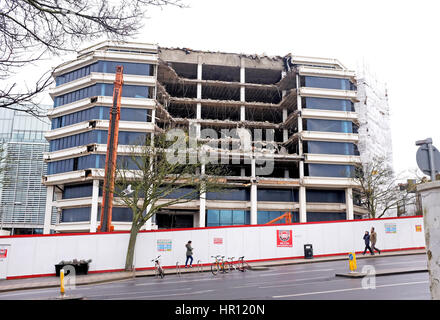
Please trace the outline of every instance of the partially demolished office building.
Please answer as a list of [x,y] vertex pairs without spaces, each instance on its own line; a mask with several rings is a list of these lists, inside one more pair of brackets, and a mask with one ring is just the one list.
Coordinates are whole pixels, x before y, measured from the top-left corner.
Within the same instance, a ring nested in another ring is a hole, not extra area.
[[[338,60],[290,55],[282,56],[266,56],[200,51],[183,48],[168,48],[142,43],[116,43],[107,41],[78,52],[77,59],[61,64],[53,70],[56,86],[50,91],[55,105],[49,116],[52,122],[52,130],[46,134],[51,150],[44,155],[49,167],[44,182],[48,190],[44,232],[95,232],[99,221],[102,182],[104,173],[109,112],[112,100],[115,65],[124,65],[124,82],[119,129],[119,148],[132,144],[142,135],[150,134],[172,121],[177,127],[194,128],[200,142],[218,142],[218,148],[226,148],[239,157],[227,165],[230,173],[224,179],[235,192],[213,192],[190,202],[162,210],[144,226],[145,229],[160,228],[201,227],[252,224],[264,224],[288,211],[292,212],[294,222],[302,222],[356,219],[361,217],[365,210],[356,205],[355,185],[351,177],[355,164],[360,162],[358,143],[358,116],[353,106],[357,102],[356,77],[355,72],[347,69]],[[113,222],[116,231],[130,229],[131,212],[129,208],[117,205],[113,209]],[[238,148],[230,147],[237,137],[241,143]],[[237,136],[224,136],[224,132],[234,131]]]

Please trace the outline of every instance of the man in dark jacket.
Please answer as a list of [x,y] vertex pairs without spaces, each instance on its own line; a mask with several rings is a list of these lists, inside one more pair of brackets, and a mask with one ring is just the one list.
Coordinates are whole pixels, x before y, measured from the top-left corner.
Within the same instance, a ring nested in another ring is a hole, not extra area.
[[370,250],[371,255],[374,255],[374,253],[371,248],[370,245],[370,236],[368,231],[365,231],[365,234],[363,238],[365,242],[365,248],[363,254],[364,256],[368,248],[369,252]]
[[192,268],[193,256],[192,258],[193,253],[193,249],[191,245],[192,241],[187,241],[189,242],[185,245],[187,250],[186,253],[186,259],[185,268],[187,268],[188,266],[188,262],[190,261],[189,267],[191,268]]

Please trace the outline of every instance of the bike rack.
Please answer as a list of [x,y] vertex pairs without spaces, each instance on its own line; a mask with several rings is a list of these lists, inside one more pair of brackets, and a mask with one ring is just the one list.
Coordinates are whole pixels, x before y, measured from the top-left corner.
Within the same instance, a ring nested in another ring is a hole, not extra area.
[[202,260],[198,260],[197,264],[198,268],[198,272],[203,272],[201,261]]
[[176,273],[180,278],[181,274],[181,268],[178,261],[176,263]]

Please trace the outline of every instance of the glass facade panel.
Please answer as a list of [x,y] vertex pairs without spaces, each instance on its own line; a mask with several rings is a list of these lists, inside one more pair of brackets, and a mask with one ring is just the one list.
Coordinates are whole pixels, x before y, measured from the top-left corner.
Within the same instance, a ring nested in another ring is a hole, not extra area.
[[90,221],[90,219],[91,207],[82,207],[80,208],[62,209],[62,212],[60,218],[60,222],[77,222]]
[[[101,144],[107,144],[107,139],[108,133],[104,130],[94,130],[53,140],[50,141],[50,152],[54,151],[80,146],[96,143]],[[120,131],[118,135],[118,145],[144,145],[147,134],[140,132],[134,132]]]
[[[48,174],[54,174],[66,172],[86,169],[97,168],[104,168],[106,155],[91,154],[86,156],[52,162],[48,163]],[[117,167],[125,169],[138,169],[138,167],[130,156],[117,156]]]
[[354,176],[354,166],[350,165],[342,165],[320,164],[305,164],[305,176],[330,177],[343,177],[348,178]]
[[[55,97],[54,102],[54,107],[58,107],[79,100],[95,96],[113,96],[113,84],[96,83],[97,84],[74,91]],[[122,97],[147,98],[149,97],[149,87],[147,86],[127,85],[123,85],[122,93]]]
[[329,221],[347,220],[346,219],[346,213],[344,212],[307,212],[307,222]]
[[65,199],[79,198],[86,197],[91,197],[92,195],[93,186],[92,182],[87,184],[71,185],[64,185],[64,188],[62,198]]
[[303,76],[301,79],[301,85],[302,87],[325,88],[329,89],[350,90],[356,90],[356,87],[351,81],[347,79],[333,78],[325,77]]
[[342,99],[318,98],[310,97],[302,98],[302,108],[326,110],[343,111],[355,112],[353,101]]
[[222,192],[207,192],[206,195],[206,199],[209,200],[218,200],[245,201],[249,201],[250,199],[250,190],[248,189],[228,189]]
[[199,197],[199,193],[194,191],[194,189],[193,188],[189,188],[183,187],[174,190],[163,198],[170,199],[176,199],[180,198],[185,199],[198,199]]
[[[76,112],[58,117],[52,119],[52,129],[55,129],[84,121],[95,120],[109,120],[110,116],[110,107],[96,106],[95,107]],[[120,120],[125,121],[132,121],[151,122],[151,110],[147,109],[121,108]]]
[[298,200],[298,190],[290,189],[270,189],[258,188],[257,191],[257,197],[258,201],[267,201],[288,202],[297,202]]
[[250,211],[240,210],[213,210],[209,209],[206,214],[207,216],[207,227],[219,226],[238,225],[246,225],[250,224]]
[[[257,216],[257,223],[260,224],[265,224],[271,221],[284,214],[287,211],[258,211]],[[299,222],[299,216],[298,212],[293,212],[293,221],[291,222],[295,223]],[[279,222],[274,222],[277,223],[284,223],[284,219]]]
[[359,152],[356,144],[350,143],[331,142],[313,141],[304,141],[303,145],[304,147],[304,153],[319,154],[331,154],[350,155],[354,155],[358,156]]
[[358,132],[358,127],[350,121],[331,120],[317,119],[303,119],[303,130],[309,131],[328,132],[356,133]]
[[56,77],[56,86],[84,77],[88,75],[92,72],[112,73],[116,73],[116,66],[121,65],[123,66],[123,73],[126,74],[139,75],[150,76],[154,75],[154,69],[153,65],[142,63],[122,62],[112,61],[98,61],[94,63],[64,74]]
[[309,202],[332,203],[345,203],[345,190],[319,190],[307,189],[306,192],[306,201]]

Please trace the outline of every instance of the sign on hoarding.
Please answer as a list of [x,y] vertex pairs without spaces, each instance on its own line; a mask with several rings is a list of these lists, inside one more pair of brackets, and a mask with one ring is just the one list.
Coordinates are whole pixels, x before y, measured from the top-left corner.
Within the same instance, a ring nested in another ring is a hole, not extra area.
[[397,225],[394,223],[390,224],[385,224],[385,232],[388,233],[397,233]]
[[171,251],[172,249],[172,240],[168,239],[158,239],[157,242],[157,250],[160,251]]
[[293,246],[292,235],[292,230],[277,230],[277,247],[291,247]]

